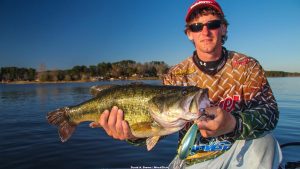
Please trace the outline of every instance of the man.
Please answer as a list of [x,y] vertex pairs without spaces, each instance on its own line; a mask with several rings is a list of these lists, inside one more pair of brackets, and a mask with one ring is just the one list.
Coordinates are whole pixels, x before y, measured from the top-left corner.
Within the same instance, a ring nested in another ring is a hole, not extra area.
[[[277,142],[270,133],[276,126],[279,116],[277,105],[265,75],[264,71],[258,62],[254,59],[243,54],[228,50],[222,46],[225,42],[227,37],[227,29],[228,23],[220,6],[215,0],[197,0],[188,10],[186,17],[186,27],[185,32],[188,38],[193,42],[195,49],[193,55],[171,68],[162,81],[166,85],[190,85],[209,89],[209,98],[212,106],[206,109],[206,113],[211,117],[206,120],[198,120],[197,123],[199,130],[199,134],[190,154],[185,161],[186,167],[195,168],[277,168],[281,160],[281,153]],[[110,111],[105,111],[101,116],[99,122],[108,134],[116,139],[125,140],[135,140],[131,133],[127,123],[123,119],[123,111],[115,107]],[[180,141],[188,129],[190,125],[187,125],[179,134]]]

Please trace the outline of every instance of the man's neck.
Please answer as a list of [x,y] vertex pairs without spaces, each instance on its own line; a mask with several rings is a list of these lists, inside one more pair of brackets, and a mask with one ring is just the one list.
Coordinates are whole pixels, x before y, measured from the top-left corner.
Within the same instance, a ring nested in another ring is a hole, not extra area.
[[[205,61],[201,59],[200,58],[195,50],[193,57],[193,61],[196,66],[203,72],[206,74],[210,75],[214,75],[220,71],[224,66],[226,63],[228,57],[228,53],[226,49],[227,48],[223,48],[219,57],[218,56],[218,60],[210,59],[209,61]],[[214,55],[212,56],[216,56],[218,55]]]
[[222,47],[220,48],[214,52],[210,53],[207,53],[197,50],[197,54],[200,60],[204,61],[205,62],[209,62],[218,60],[221,57],[222,53]]

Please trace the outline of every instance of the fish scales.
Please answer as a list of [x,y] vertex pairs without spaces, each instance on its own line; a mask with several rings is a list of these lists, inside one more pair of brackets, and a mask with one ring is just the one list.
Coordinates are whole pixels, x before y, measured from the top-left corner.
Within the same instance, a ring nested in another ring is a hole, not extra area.
[[200,106],[204,103],[209,102],[208,99],[207,89],[203,89],[192,86],[185,87],[179,86],[160,86],[140,84],[132,84],[128,85],[105,86],[105,88],[95,92],[96,97],[77,105],[61,108],[47,114],[47,118],[48,122],[58,127],[61,140],[63,142],[69,139],[78,124],[85,121],[91,121],[98,122],[100,116],[105,110],[109,110],[115,105],[124,111],[124,118],[128,123],[133,135],[139,138],[143,138],[154,139],[148,144],[155,144],[147,146],[148,150],[152,148],[157,142],[159,137],[163,135],[167,135],[175,132],[181,129],[188,122],[197,119],[199,115]]
[[[116,106],[122,109],[126,113],[124,116],[125,120],[129,121],[129,124],[133,124],[130,122],[141,121],[143,120],[138,120],[132,117],[137,117],[147,119],[144,121],[150,121],[151,118],[149,110],[147,106],[149,100],[155,96],[162,93],[171,93],[175,88],[170,87],[168,91],[155,88],[151,86],[144,87],[132,85],[127,87],[128,88],[123,88],[120,86],[113,87],[109,89],[105,90],[98,94],[98,97],[73,107],[72,108],[73,111],[70,112],[70,117],[73,122],[78,123],[85,121],[97,121],[104,110],[111,109],[112,106]],[[94,111],[96,113],[90,113]]]

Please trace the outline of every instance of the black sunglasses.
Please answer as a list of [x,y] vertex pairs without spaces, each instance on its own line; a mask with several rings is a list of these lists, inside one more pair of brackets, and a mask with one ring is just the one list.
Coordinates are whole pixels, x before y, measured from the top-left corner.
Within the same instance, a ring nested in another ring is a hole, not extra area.
[[212,30],[220,28],[222,22],[220,21],[222,20],[214,20],[210,21],[204,24],[202,23],[196,23],[189,25],[188,26],[189,29],[193,32],[198,32],[202,31],[204,26],[208,26],[206,27],[210,30]]

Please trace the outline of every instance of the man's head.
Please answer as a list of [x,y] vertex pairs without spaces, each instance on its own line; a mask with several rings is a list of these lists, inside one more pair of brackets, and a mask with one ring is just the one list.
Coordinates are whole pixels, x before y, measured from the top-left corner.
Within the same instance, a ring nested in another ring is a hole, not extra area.
[[[192,4],[189,8],[186,17],[186,25],[185,32],[189,37],[188,32],[201,32],[205,25],[209,30],[210,30],[219,28],[224,29],[222,34],[222,44],[224,44],[227,38],[227,29],[228,23],[224,16],[224,14],[220,5],[214,0],[198,0]],[[218,18],[213,20],[217,20],[219,21],[204,23],[199,22],[199,18],[205,16],[210,16],[208,15],[216,16],[213,18]],[[199,24],[194,24],[196,23],[201,23]]]

